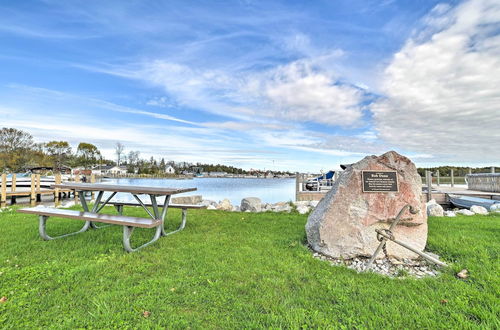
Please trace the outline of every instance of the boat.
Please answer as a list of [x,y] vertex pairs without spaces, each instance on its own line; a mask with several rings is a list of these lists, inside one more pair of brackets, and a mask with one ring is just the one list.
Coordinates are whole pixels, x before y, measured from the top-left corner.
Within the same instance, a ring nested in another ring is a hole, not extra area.
[[448,194],[449,199],[452,204],[458,207],[470,209],[473,205],[476,205],[484,207],[488,210],[490,210],[490,207],[495,204],[500,204],[500,200],[495,200],[476,197],[467,196],[461,195]]
[[[305,184],[305,188],[310,191],[316,191],[321,190],[321,187],[331,187],[333,184],[334,177],[335,175],[335,171],[330,170],[325,174],[318,177],[307,180]],[[318,187],[318,183],[319,185],[319,190]]]

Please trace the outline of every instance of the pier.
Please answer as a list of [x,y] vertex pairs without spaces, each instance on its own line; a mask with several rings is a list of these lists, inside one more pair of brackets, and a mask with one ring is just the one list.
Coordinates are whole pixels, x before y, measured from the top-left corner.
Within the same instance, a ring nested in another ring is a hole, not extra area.
[[[55,203],[57,203],[63,198],[69,198],[72,194],[76,198],[71,190],[65,189],[52,188],[53,185],[62,183],[62,178],[60,174],[56,174],[53,178],[42,178],[40,174],[32,174],[28,177],[18,177],[15,173],[8,179],[6,174],[1,174],[0,191],[0,207],[5,207],[9,200],[11,205],[16,204],[18,198],[29,198],[29,203],[32,205],[42,201],[42,196],[52,195]],[[92,174],[90,182],[95,182],[95,178]],[[75,180],[76,182],[80,181],[79,176],[75,176]]]

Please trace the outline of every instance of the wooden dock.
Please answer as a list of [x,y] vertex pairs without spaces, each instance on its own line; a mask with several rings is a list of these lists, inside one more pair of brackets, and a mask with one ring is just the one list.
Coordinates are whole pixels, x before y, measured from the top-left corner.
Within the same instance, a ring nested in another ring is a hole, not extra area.
[[426,197],[426,201],[433,199],[439,204],[447,207],[451,206],[451,204],[448,195],[451,194],[467,196],[476,197],[495,200],[500,200],[500,193],[492,192],[488,192],[476,190],[468,189],[467,186],[453,186],[449,185],[431,186],[431,194],[429,195],[427,186],[424,184],[423,189],[424,194]]
[[[58,184],[62,183],[61,174],[55,174],[54,179],[46,178],[41,178],[40,174],[33,174],[29,177],[23,177],[17,178],[16,174],[13,174],[11,178],[7,178],[6,174],[1,174],[0,191],[0,207],[4,207],[7,205],[7,201],[10,200],[10,205],[15,204],[17,198],[29,198],[30,204],[33,205],[42,200],[42,195],[53,195],[54,199],[56,203],[63,198],[69,198],[73,192],[68,189],[51,188],[54,184]],[[92,175],[91,182],[96,181]],[[75,181],[79,181],[77,176]]]

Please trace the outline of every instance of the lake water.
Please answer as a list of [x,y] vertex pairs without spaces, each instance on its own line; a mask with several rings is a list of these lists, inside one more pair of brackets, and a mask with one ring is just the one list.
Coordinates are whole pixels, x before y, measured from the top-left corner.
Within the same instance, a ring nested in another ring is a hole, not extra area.
[[[197,191],[179,195],[177,196],[190,195],[202,195],[204,199],[213,200],[217,202],[226,198],[230,200],[233,205],[239,205],[244,197],[258,197],[264,202],[271,203],[293,201],[295,200],[295,178],[283,178],[267,179],[259,178],[196,178],[189,180],[137,178],[118,178],[116,179],[103,179],[101,183],[112,184],[117,184],[143,186],[182,188],[197,188]],[[119,199],[126,198],[127,200],[133,197],[129,195],[117,195]]]

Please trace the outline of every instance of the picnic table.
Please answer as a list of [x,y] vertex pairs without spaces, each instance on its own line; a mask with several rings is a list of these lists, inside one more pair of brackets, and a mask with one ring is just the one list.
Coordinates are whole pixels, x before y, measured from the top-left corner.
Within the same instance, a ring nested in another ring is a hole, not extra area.
[[[166,236],[183,229],[185,224],[187,208],[199,208],[203,206],[192,205],[170,204],[171,195],[194,191],[197,188],[173,188],[120,185],[81,183],[64,183],[52,185],[52,188],[69,189],[77,192],[84,211],[78,211],[43,207],[25,208],[18,210],[18,212],[39,215],[39,233],[43,240],[51,240],[81,233],[91,229],[98,229],[106,226],[99,227],[96,223],[114,224],[124,226],[123,242],[125,250],[129,252],[134,252],[156,241],[162,236]],[[47,221],[50,216],[86,221],[79,231],[55,237],[47,235],[46,226]],[[181,225],[177,230],[167,233],[164,228],[168,207],[183,208],[183,217]],[[132,248],[130,241],[133,232],[136,227],[143,228],[156,228],[155,234],[152,240],[136,248]],[[123,205],[137,206],[142,207],[150,218],[123,216]],[[133,196],[137,203],[131,203],[111,200],[118,193],[127,193]],[[85,197],[85,192],[97,192],[97,197],[91,210]],[[106,205],[113,205],[118,211],[118,215],[103,214],[99,213]],[[145,202],[138,195],[148,195],[150,202]],[[164,200],[160,203],[157,197],[164,197]],[[107,191],[110,196],[103,197]]]

